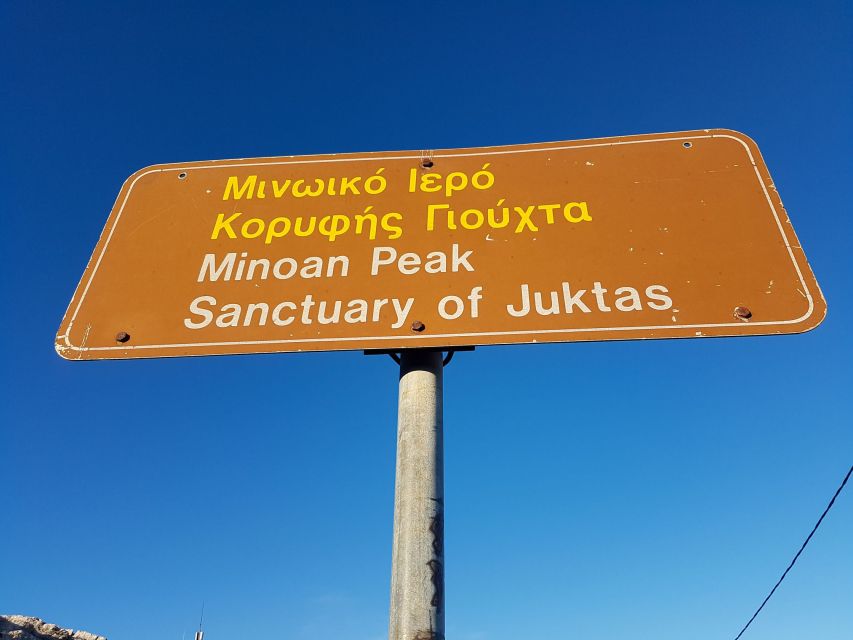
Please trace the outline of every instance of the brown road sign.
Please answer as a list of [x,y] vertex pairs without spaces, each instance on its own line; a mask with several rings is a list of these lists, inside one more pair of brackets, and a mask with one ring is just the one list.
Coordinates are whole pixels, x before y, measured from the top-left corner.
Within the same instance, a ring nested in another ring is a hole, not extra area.
[[124,185],[58,332],[56,349],[66,359],[88,359],[356,349],[388,349],[489,344],[799,333],[818,325],[827,307],[756,144],[744,135],[727,129],[487,148],[269,158],[157,165],[136,172]]

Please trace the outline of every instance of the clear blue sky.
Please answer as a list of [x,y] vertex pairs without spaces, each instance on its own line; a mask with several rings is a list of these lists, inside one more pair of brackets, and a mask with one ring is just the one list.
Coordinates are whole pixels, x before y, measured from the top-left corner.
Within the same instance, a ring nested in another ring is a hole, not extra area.
[[[484,348],[458,356],[446,372],[447,636],[455,640],[586,639],[722,640],[734,637],[791,558],[853,460],[851,178],[853,166],[853,13],[849,2],[493,3],[277,4],[256,7],[210,3],[4,3],[0,11],[2,241],[2,426],[0,430],[0,612],[33,615],[121,640],[177,639],[194,629],[203,599],[209,639],[249,638],[378,640],[386,634],[391,551],[397,370],[391,360],[346,353],[69,363],[54,354],[53,337],[122,182],[130,173],[151,163],[293,154],[492,145],[717,127],[743,130],[758,142],[829,304],[828,318],[816,331],[799,336]],[[850,639],[853,634],[853,493],[847,491],[745,640]]]

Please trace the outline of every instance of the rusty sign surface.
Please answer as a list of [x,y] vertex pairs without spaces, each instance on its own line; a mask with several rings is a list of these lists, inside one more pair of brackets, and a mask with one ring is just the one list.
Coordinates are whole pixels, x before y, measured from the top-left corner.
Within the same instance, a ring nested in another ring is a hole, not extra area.
[[818,325],[827,308],[756,144],[744,135],[730,130],[699,131],[485,148],[248,159],[159,165],[142,169],[126,180],[55,339],[58,353],[69,360],[354,349],[388,349],[491,344],[799,333]]

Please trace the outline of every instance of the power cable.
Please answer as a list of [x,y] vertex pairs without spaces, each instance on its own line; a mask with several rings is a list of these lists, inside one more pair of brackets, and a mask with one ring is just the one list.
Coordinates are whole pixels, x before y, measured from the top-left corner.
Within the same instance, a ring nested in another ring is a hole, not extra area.
[[839,495],[853,472],[853,466],[851,466],[843,480],[815,525],[790,563],[764,600],[734,640],[739,640],[764,607],[790,571],[821,524],[827,514],[834,504],[836,499]]

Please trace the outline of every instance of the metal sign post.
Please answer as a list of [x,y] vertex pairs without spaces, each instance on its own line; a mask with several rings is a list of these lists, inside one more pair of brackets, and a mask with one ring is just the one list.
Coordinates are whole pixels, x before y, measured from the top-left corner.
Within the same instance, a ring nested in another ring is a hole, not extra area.
[[442,389],[443,369],[454,351],[499,344],[762,335],[805,332],[819,325],[826,313],[826,303],[755,141],[736,131],[716,129],[611,138],[461,149],[243,159],[156,165],[138,171],[125,182],[57,334],[54,346],[61,357],[76,360],[367,349],[366,354],[390,354],[400,365],[398,428],[389,640],[444,640],[444,505]]
[[403,351],[400,358],[399,398],[392,564],[389,640],[444,640],[444,488],[443,465],[443,353],[439,350],[416,349]]

